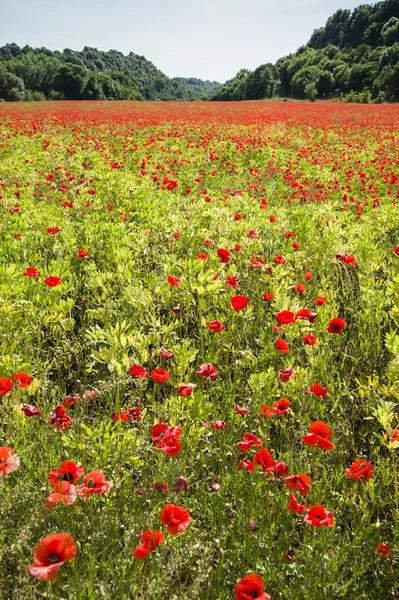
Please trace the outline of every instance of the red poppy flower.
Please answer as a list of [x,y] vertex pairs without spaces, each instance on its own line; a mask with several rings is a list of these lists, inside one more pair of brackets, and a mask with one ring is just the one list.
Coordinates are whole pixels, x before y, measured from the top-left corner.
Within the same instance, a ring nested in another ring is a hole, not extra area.
[[299,250],[300,248],[300,244],[297,242],[293,242],[291,245],[291,247],[295,250]]
[[296,319],[302,320],[303,321],[307,321],[313,324],[318,316],[317,313],[312,312],[308,309],[304,308],[297,311],[296,315]]
[[308,514],[304,517],[304,521],[318,528],[321,528],[321,526],[332,527],[334,526],[334,521],[332,513],[326,510],[323,505],[317,505],[308,510]]
[[356,479],[360,479],[366,482],[369,480],[374,473],[373,466],[369,461],[361,459],[356,459],[349,468],[346,469],[346,476],[350,478]]
[[275,414],[282,415],[286,414],[289,410],[290,402],[288,399],[284,398],[280,398],[277,402],[273,404],[273,409],[275,413]]
[[191,520],[190,515],[188,510],[183,507],[178,506],[171,504],[167,504],[161,511],[160,516],[160,520],[162,525],[167,525],[168,532],[172,535],[176,536],[182,534],[187,528]]
[[251,574],[246,576],[236,583],[234,592],[234,596],[235,600],[271,600],[271,596],[263,591],[263,578],[256,574]]
[[151,428],[151,437],[154,442],[155,448],[169,455],[174,457],[178,456],[181,450],[181,442],[177,439],[181,434],[183,430],[179,427],[170,427],[165,423],[158,423]]
[[254,471],[255,467],[255,464],[248,459],[245,459],[239,463],[238,467],[240,470],[245,469],[250,473]]
[[67,533],[60,533],[56,534],[52,534],[44,538],[37,546],[34,551],[34,564],[28,567],[28,572],[35,577],[48,581],[55,579],[61,566],[67,561],[72,560],[77,555],[77,548],[74,539]]
[[286,263],[286,259],[282,256],[280,255],[275,257],[273,262],[276,264],[285,265]]
[[257,452],[256,452],[253,458],[254,463],[261,466],[263,472],[273,472],[276,462],[272,457],[269,451],[265,448]]
[[275,297],[276,296],[272,293],[264,293],[263,296],[265,300],[266,301],[270,301],[274,299]]
[[112,486],[112,482],[105,481],[105,477],[102,471],[92,472],[86,475],[83,482],[84,483],[76,488],[77,493],[83,498],[85,499],[94,494],[103,494],[107,493]]
[[20,458],[16,455],[14,450],[8,447],[4,446],[0,448],[0,477],[6,476],[14,471],[20,467]]
[[25,416],[29,417],[38,416],[42,416],[42,411],[33,405],[28,404],[24,404],[24,405],[21,409],[23,413],[24,411]]
[[47,232],[50,234],[55,235],[53,234],[58,234],[60,230],[59,227],[50,227],[52,228],[47,228]]
[[399,256],[399,246],[398,246],[394,249],[394,253],[398,256]]
[[324,450],[327,451],[333,448],[334,444],[329,440],[333,437],[333,432],[327,424],[321,421],[316,421],[309,426],[311,433],[306,435],[301,438],[306,444],[311,446],[315,446],[315,445]]
[[234,219],[235,221],[242,220],[242,215],[237,213],[237,214],[234,215]]
[[128,409],[127,410],[128,414],[130,419],[137,421],[140,421],[141,419],[143,414],[139,407],[132,407]]
[[112,420],[112,422],[122,421],[123,422],[128,422],[126,421],[130,420],[129,415],[127,410],[125,410],[120,413],[120,414],[115,411],[114,412],[114,416]]
[[71,394],[69,395],[64,397],[62,403],[63,407],[68,409],[69,408],[74,404],[76,403],[80,403],[82,399],[81,398],[79,394]]
[[134,420],[137,421],[141,420],[143,414],[139,407],[133,407],[126,410],[124,410],[119,414],[115,411],[114,414],[113,422],[121,420],[121,421],[126,422],[130,420]]
[[222,264],[223,263],[228,263],[230,259],[231,252],[229,250],[221,248],[220,247],[217,251],[217,255],[220,259]]
[[35,268],[30,267],[25,269],[24,275],[25,277],[36,278],[40,276],[40,272]]
[[288,382],[290,378],[296,379],[296,375],[292,368],[285,368],[287,369],[283,369],[279,370],[279,379],[283,382]]
[[226,283],[232,287],[236,287],[240,285],[239,284],[238,279],[232,276],[228,276],[226,279]]
[[341,330],[346,327],[346,323],[343,319],[337,318],[333,318],[330,322],[327,329],[329,333],[336,334],[340,334]]
[[152,427],[151,432],[151,439],[154,441],[159,440],[161,436],[164,436],[169,429],[170,429],[167,423],[157,423]]
[[48,276],[44,281],[45,285],[49,287],[55,287],[62,284],[61,278],[57,276]]
[[159,352],[159,354],[162,358],[167,359],[171,359],[175,356],[172,350],[166,349],[162,347]]
[[256,231],[256,230],[250,229],[247,235],[247,238],[254,239],[259,239],[259,235]]
[[154,551],[157,546],[165,541],[165,537],[164,534],[157,530],[147,530],[140,535],[143,545],[138,545],[135,550],[132,554],[136,559],[141,560],[145,558],[150,552]]
[[64,481],[68,483],[73,484],[84,474],[84,470],[82,466],[78,466],[72,461],[67,461],[62,463],[60,467],[51,469],[48,475],[49,485],[54,488],[57,483]]
[[152,486],[153,489],[161,493],[169,493],[170,490],[169,489],[167,485],[167,484],[160,482],[155,482]]
[[343,264],[350,264],[354,266],[356,263],[356,258],[353,256],[337,254],[336,257],[337,260]]
[[314,336],[310,334],[308,334],[303,337],[302,342],[306,345],[314,346],[317,342],[317,338]]
[[263,416],[268,418],[271,417],[276,414],[276,412],[274,408],[266,405],[263,405],[260,410],[261,410],[260,416],[262,417]]
[[327,302],[326,298],[322,296],[318,296],[313,302],[313,304],[318,305],[325,305]]
[[159,440],[154,443],[155,448],[159,449],[164,453],[170,455],[168,456],[176,457],[180,454],[181,448],[181,444],[180,440],[178,440],[176,436],[172,434],[166,434],[165,436],[160,438]]
[[192,385],[187,385],[181,384],[183,385],[178,386],[177,391],[178,395],[182,396],[183,397],[190,397],[194,389]]
[[302,496],[306,496],[310,490],[310,477],[305,473],[298,475],[292,475],[285,478],[285,483],[288,489],[292,490],[297,489]]
[[299,293],[304,293],[306,290],[306,288],[304,284],[296,284],[295,286],[295,290]]
[[50,426],[56,424],[56,431],[66,430],[70,428],[72,424],[72,419],[68,415],[62,405],[56,407],[50,415],[49,422]]
[[378,544],[376,549],[376,553],[378,556],[389,557],[390,557],[390,546],[387,544]]
[[309,393],[314,395],[320,398],[324,398],[328,393],[328,389],[324,387],[317,383],[315,383],[310,386],[307,390]]
[[313,274],[309,272],[305,272],[305,277],[307,281],[309,281],[313,279]]
[[77,256],[79,259],[88,258],[88,251],[85,249],[80,249]]
[[271,223],[276,222],[277,218],[275,216],[271,215],[269,216],[269,220]]
[[77,498],[77,494],[75,486],[66,481],[58,481],[54,486],[54,492],[50,493],[45,502],[46,506],[49,510],[53,510],[58,503],[60,502],[68,506],[73,504]]
[[289,473],[289,469],[288,465],[285,462],[281,461],[277,462],[274,469],[274,473],[276,477],[280,478]]
[[9,378],[3,377],[4,378],[0,378],[0,396],[2,396],[8,394],[12,389],[12,382]]
[[207,260],[208,262],[209,257],[210,256],[204,253],[201,254],[199,254],[198,253],[197,258],[206,262]]
[[177,277],[170,275],[168,275],[168,281],[172,286],[176,286],[180,287],[181,285],[181,280]]
[[237,313],[247,306],[248,302],[249,301],[247,297],[238,295],[240,296],[234,296],[231,300],[231,304],[233,308]]
[[295,323],[296,319],[295,315],[293,312],[286,310],[282,310],[284,311],[279,312],[276,317],[277,322],[283,325],[287,325],[293,323]]
[[140,365],[138,364],[133,364],[130,369],[130,374],[134,377],[143,378],[148,379],[149,375],[149,371]]
[[296,514],[302,515],[308,508],[309,507],[305,504],[299,504],[294,494],[291,493],[289,499],[290,497],[290,502],[288,506],[287,505],[287,509]]
[[212,423],[212,428],[215,429],[226,429],[226,425],[227,426],[225,421],[211,421]]
[[238,405],[237,404],[235,409],[237,414],[244,415],[248,414],[250,412],[248,408],[242,407]]
[[214,332],[218,333],[225,329],[224,325],[219,321],[217,320],[211,322],[207,322],[207,327]]
[[281,338],[278,338],[275,343],[275,348],[280,351],[284,354],[288,354],[290,352],[290,348],[287,342]]
[[393,429],[391,433],[387,432],[386,431],[385,435],[388,439],[389,444],[390,443],[395,442],[399,442],[399,430],[395,429]]
[[170,375],[168,371],[164,369],[160,368],[155,368],[151,373],[151,377],[154,381],[158,382],[162,382],[167,381],[170,377]]
[[263,444],[262,440],[261,440],[255,435],[251,433],[245,432],[242,436],[242,442],[237,443],[238,448],[239,448],[244,451],[246,451],[250,449],[253,445],[258,446],[262,446]]
[[209,363],[205,363],[205,364],[200,365],[199,369],[196,373],[198,376],[203,377],[209,379],[215,379],[218,375],[219,374],[215,367],[213,366]]

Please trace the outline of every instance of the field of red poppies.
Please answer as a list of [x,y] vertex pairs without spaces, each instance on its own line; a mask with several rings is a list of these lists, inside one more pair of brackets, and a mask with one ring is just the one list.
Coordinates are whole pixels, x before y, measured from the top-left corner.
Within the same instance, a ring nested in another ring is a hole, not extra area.
[[326,103],[57,103],[0,105],[0,518],[0,597],[8,600],[130,598],[145,600],[221,600],[386,599],[399,597],[399,485],[398,480],[399,416],[399,106],[363,106]]

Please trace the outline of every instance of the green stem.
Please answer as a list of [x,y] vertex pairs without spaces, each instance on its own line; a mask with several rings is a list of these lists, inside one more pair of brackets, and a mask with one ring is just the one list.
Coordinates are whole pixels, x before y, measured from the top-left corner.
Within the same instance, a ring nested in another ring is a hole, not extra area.
[[394,482],[395,504],[395,519],[396,523],[398,521],[399,509],[399,490],[398,486],[397,469],[396,465],[395,452],[393,451],[391,452],[392,458],[393,469],[394,477]]

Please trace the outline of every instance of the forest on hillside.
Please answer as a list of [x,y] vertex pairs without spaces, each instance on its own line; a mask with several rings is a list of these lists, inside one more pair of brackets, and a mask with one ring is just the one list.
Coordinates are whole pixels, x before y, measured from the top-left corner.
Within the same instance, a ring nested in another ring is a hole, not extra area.
[[399,101],[399,0],[385,0],[374,5],[362,5],[353,10],[339,10],[328,19],[324,27],[315,30],[307,44],[301,47],[293,54],[280,58],[275,64],[269,63],[263,64],[253,71],[243,69],[217,93],[212,98],[218,100],[248,100],[274,97],[274,96],[309,100],[338,98],[345,101],[366,102]]
[[66,49],[62,51],[52,51],[46,48],[32,48],[28,45],[21,48],[14,42],[0,48],[0,98],[7,101],[59,99],[74,100],[194,100],[205,99],[222,87],[216,82],[204,81],[193,78],[169,78],[144,57],[133,53],[125,55],[115,50],[101,51],[95,48],[86,47],[81,51]]

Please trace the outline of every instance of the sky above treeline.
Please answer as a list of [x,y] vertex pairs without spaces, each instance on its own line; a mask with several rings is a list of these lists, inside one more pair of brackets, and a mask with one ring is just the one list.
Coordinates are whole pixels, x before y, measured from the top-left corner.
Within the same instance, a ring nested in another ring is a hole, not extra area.
[[314,29],[324,25],[328,17],[341,8],[352,9],[361,4],[375,4],[366,0],[204,0],[193,2],[188,0],[65,0],[0,0],[0,46],[13,41],[21,46],[46,47],[52,50],[72,49],[81,51],[85,45],[102,50],[116,49],[126,54],[132,52],[144,56],[168,76],[194,77],[225,82],[243,68],[253,69],[266,62],[274,62],[307,42]]

